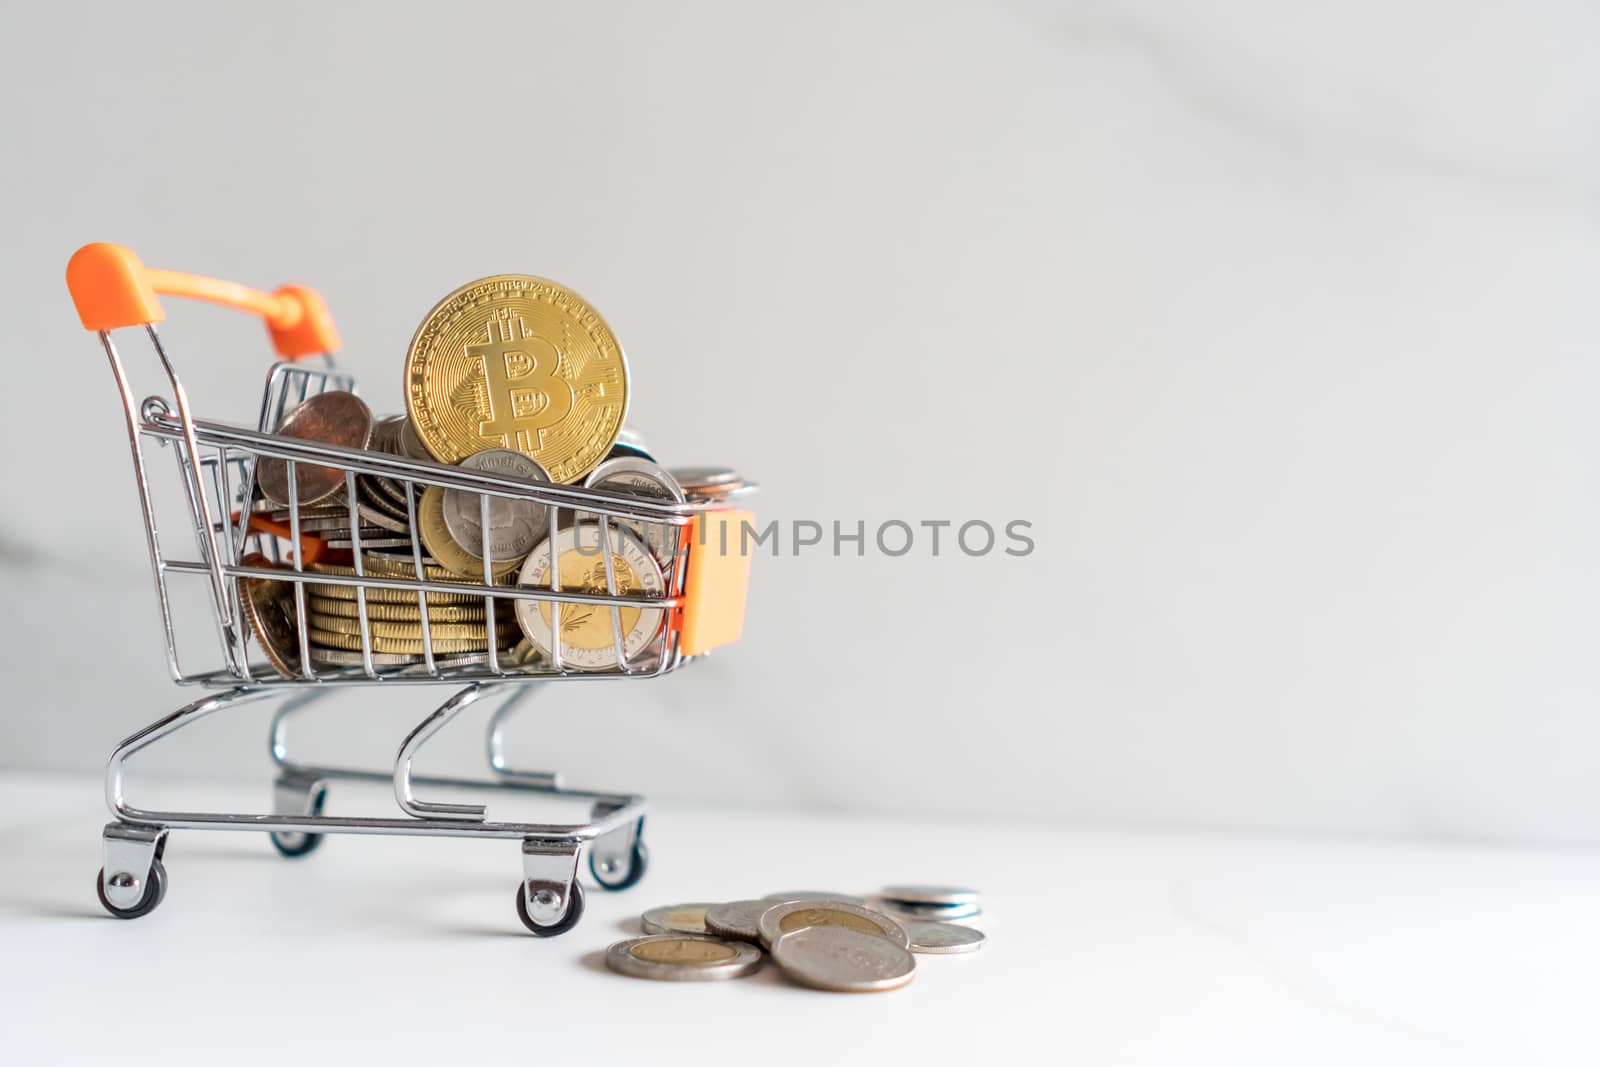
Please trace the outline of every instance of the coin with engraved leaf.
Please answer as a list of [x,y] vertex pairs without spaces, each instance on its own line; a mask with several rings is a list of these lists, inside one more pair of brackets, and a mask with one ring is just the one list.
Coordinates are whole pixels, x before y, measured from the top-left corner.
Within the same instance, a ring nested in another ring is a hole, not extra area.
[[[620,528],[610,530],[610,556],[600,550],[600,531],[595,523],[583,523],[560,530],[554,539],[560,592],[605,595],[613,587],[617,596],[640,597],[663,597],[664,583],[661,568],[633,532]],[[624,663],[629,661],[659,635],[666,616],[663,610],[631,604],[614,608],[600,605],[565,603],[558,606],[561,637],[559,651],[563,666],[580,670],[606,670],[618,667],[617,647],[620,643]],[[552,660],[552,602],[543,600],[518,599],[517,618],[525,636],[542,653]],[[550,578],[551,539],[547,539],[530,554],[518,580],[518,585],[554,590]]]

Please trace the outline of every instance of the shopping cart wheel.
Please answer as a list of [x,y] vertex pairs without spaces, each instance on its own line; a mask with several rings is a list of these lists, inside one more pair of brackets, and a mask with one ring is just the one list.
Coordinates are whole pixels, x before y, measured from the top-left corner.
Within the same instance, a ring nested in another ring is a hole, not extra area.
[[296,858],[305,856],[314,851],[322,842],[325,835],[300,832],[288,832],[272,831],[269,836],[274,847],[285,858]]
[[629,889],[635,885],[644,877],[648,864],[648,850],[642,840],[636,837],[630,851],[629,862],[620,878],[615,877],[615,870],[601,870],[610,866],[611,862],[597,862],[597,853],[591,849],[589,857],[589,869],[594,879],[603,889],[614,892]]
[[138,903],[128,908],[119,908],[109,900],[106,891],[104,867],[96,876],[96,892],[101,903],[112,916],[124,919],[134,919],[145,915],[154,910],[164,899],[167,889],[167,875],[163,864],[159,859],[154,861],[146,879],[144,892]]
[[[322,843],[325,835],[292,831],[271,831],[269,836],[274,847],[285,858],[296,858],[308,855]],[[312,817],[322,816],[326,794],[326,788],[319,788],[312,794],[309,813]]]
[[541,937],[552,937],[566,932],[574,927],[582,917],[585,907],[584,893],[581,885],[575,879],[570,886],[566,910],[558,921],[552,924],[544,925],[535,922],[528,913],[523,884],[519,882],[516,892],[516,907],[518,916],[526,928],[532,933]]

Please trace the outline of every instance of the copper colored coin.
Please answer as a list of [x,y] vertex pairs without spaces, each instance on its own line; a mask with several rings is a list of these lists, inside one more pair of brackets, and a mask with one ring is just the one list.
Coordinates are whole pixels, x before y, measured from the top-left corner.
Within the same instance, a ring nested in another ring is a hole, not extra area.
[[[309,398],[286,415],[275,432],[275,436],[365,450],[369,442],[373,423],[372,413],[364,401],[350,392],[330,391]],[[303,463],[296,464],[295,498],[302,507],[322,501],[334,495],[345,485],[345,472],[336,468]],[[289,505],[289,460],[264,455],[257,463],[257,480],[264,498],[281,506]]]
[[[292,582],[250,577],[238,579],[241,607],[258,643],[272,666],[285,677],[298,677],[300,673],[300,652]],[[240,559],[240,565],[247,567],[284,569],[259,553],[251,553]]]

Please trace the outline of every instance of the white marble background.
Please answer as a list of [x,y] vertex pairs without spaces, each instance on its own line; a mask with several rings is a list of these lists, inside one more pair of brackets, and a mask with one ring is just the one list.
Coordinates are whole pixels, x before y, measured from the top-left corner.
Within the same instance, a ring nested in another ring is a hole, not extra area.
[[[1571,840],[1600,838],[1595,398],[1600,10],[1581,4],[1121,2],[1060,4],[324,5],[39,4],[10,12],[0,82],[6,378],[1,763],[27,767],[95,767],[118,737],[185,698],[166,683],[115,394],[93,339],[77,328],[60,273],[80,242],[116,239],[156,264],[267,285],[296,279],[324,291],[376,406],[398,408],[400,363],[414,324],[442,292],[483,273],[523,270],[564,280],[598,304],[631,353],[637,423],[669,463],[731,461],[767,484],[760,512],[778,519],[1029,518],[1039,547],[1029,560],[802,556],[758,560],[746,641],[711,664],[655,685],[558,692],[516,749],[587,779],[677,798],[749,804]],[[258,327],[226,312],[169,303],[168,338],[202,412],[248,420],[267,351]],[[306,739],[331,753],[383,764],[433,693],[409,688],[331,706]],[[262,715],[245,710],[172,745],[151,763],[204,776],[263,773]],[[471,761],[477,736],[445,738],[442,759]]]

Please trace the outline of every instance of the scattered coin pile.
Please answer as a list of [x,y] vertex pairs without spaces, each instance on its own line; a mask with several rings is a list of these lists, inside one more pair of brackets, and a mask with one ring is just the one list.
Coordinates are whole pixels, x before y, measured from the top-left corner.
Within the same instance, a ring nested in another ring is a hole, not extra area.
[[742,977],[759,971],[767,953],[790,981],[815,989],[837,992],[873,992],[899,988],[912,981],[916,968],[914,954],[953,954],[981,949],[986,937],[968,924],[983,913],[977,891],[952,887],[905,885],[887,887],[874,898],[877,909],[867,907],[868,900],[846,894],[807,891],[770,894],[762,899],[714,903],[690,903],[651,908],[640,917],[645,936],[617,942],[606,951],[606,963],[613,971],[633,977],[673,981],[706,981]]
[[[641,436],[624,424],[629,398],[627,364],[607,324],[578,294],[552,282],[522,275],[499,275],[467,284],[446,297],[424,318],[409,346],[405,368],[406,413],[379,418],[353,393],[332,391],[310,397],[280,420],[277,435],[460,467],[533,483],[577,484],[657,501],[721,500],[747,487],[734,471],[708,469],[668,470],[656,464]],[[619,519],[609,524],[610,568],[603,556],[596,516],[562,509],[553,531],[546,505],[489,495],[486,521],[481,495],[363,473],[351,484],[342,470],[263,457],[257,464],[253,511],[288,526],[293,500],[300,535],[320,538],[329,551],[308,569],[332,576],[353,577],[358,556],[364,576],[415,578],[418,561],[429,579],[458,583],[551,586],[551,547],[563,591],[605,594],[609,572],[619,596],[662,597],[679,552],[679,531],[668,524]],[[291,583],[249,578],[241,584],[246,617],[271,666],[287,675],[300,674],[299,625],[305,624],[312,663],[327,666],[362,666],[365,641],[377,667],[424,663],[424,646],[431,643],[436,666],[460,666],[485,661],[492,642],[498,656],[515,664],[553,658],[552,612],[548,602],[498,600],[491,615],[484,596],[430,592],[425,615],[415,593],[367,588],[362,612],[354,585],[310,582],[299,597]],[[599,671],[619,666],[612,611],[571,605],[560,612],[560,657],[568,668]],[[623,660],[631,660],[659,637],[666,612],[631,606],[618,610]],[[257,555],[250,565],[272,566]]]

